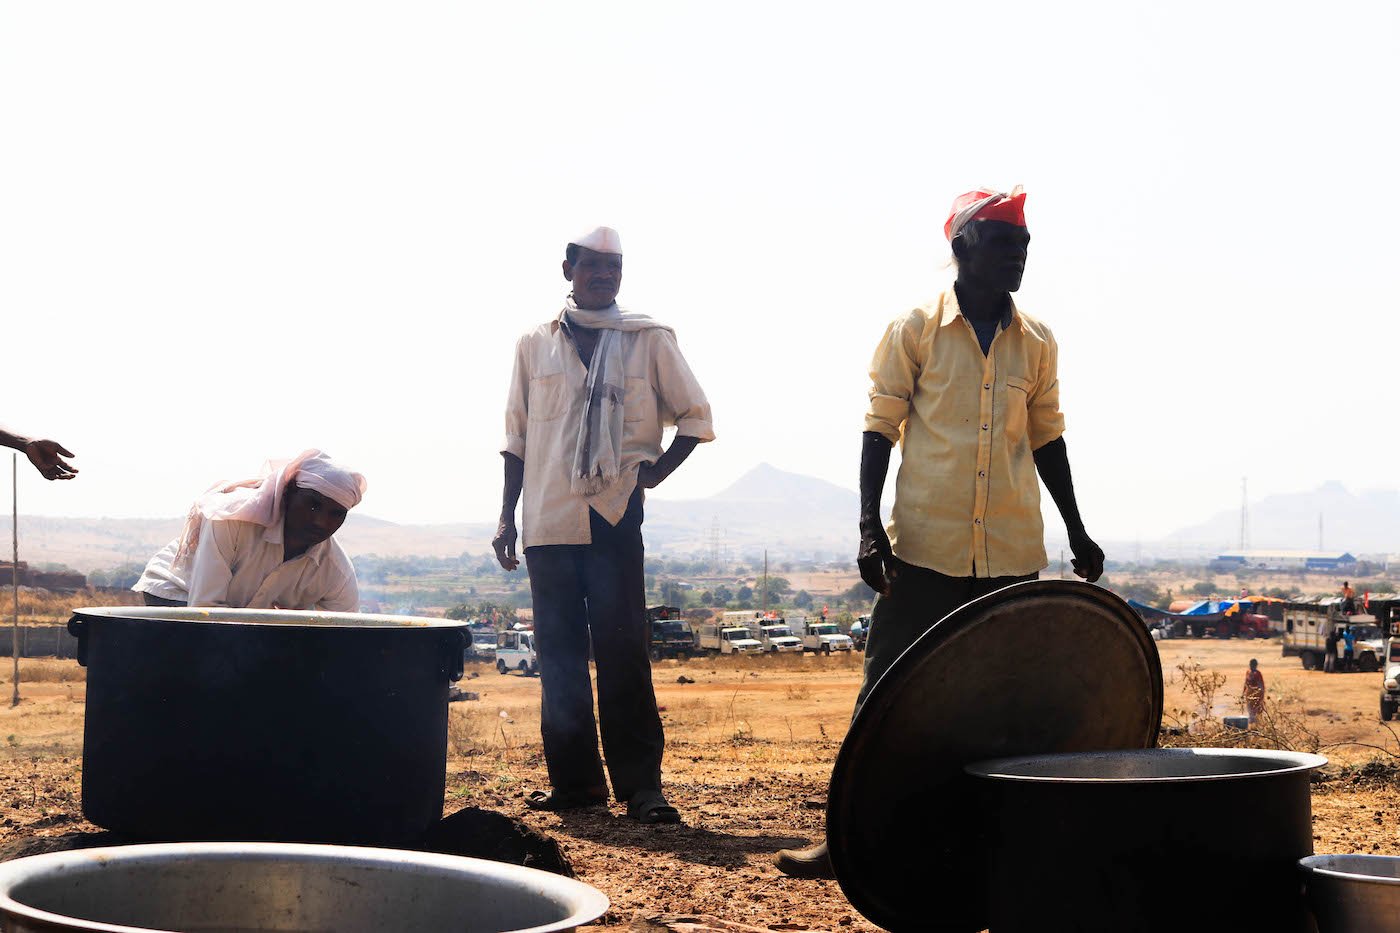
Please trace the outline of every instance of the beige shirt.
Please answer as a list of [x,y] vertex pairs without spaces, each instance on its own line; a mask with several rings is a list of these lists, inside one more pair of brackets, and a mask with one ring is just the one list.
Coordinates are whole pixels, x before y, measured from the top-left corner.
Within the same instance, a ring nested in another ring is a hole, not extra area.
[[352,562],[334,539],[323,541],[292,560],[283,561],[282,527],[235,521],[205,521],[193,558],[171,566],[179,540],[170,543],[152,558],[134,589],[167,599],[186,601],[190,607],[275,608],[355,612],[359,609],[357,582]]
[[619,480],[613,486],[590,498],[573,492],[569,476],[584,406],[587,370],[561,324],[562,315],[530,331],[517,342],[514,369],[507,396],[503,453],[514,454],[525,462],[521,534],[522,547],[591,543],[589,507],[614,525],[622,518],[636,483],[638,465],[656,461],[662,453],[663,429],[674,424],[678,434],[706,441],[714,440],[709,402],[680,351],[674,333],[661,327],[620,333],[626,380]]
[[870,404],[864,426],[903,446],[889,533],[894,554],[908,563],[949,575],[988,577],[1031,574],[1046,567],[1038,478],[1031,452],[1061,436],[1065,423],[1059,408],[1056,343],[1048,327],[1013,307],[1009,326],[998,331],[984,356],[972,326],[959,310],[955,291],[950,288],[936,300],[899,318],[890,325],[871,362]]

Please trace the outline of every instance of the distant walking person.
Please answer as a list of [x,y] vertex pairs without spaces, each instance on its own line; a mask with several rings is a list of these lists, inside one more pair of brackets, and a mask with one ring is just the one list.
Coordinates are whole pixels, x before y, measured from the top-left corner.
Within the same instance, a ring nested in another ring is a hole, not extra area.
[[1247,708],[1248,721],[1251,726],[1255,723],[1256,719],[1263,714],[1265,706],[1265,682],[1261,671],[1259,671],[1257,659],[1250,659],[1249,668],[1244,679],[1244,689],[1243,698]]
[[1356,613],[1355,594],[1354,589],[1350,586],[1349,581],[1344,581],[1341,590],[1341,594],[1343,598],[1342,611],[1345,615],[1352,615]]
[[1329,622],[1325,644],[1324,663],[1323,668],[1325,673],[1331,673],[1337,671],[1339,656],[1340,635],[1334,624]]
[[[863,580],[877,593],[867,640],[863,682],[855,702],[856,712],[889,666],[932,625],[965,603],[1013,583],[1032,580],[1047,566],[1038,484],[1044,481],[1066,525],[1075,573],[1093,583],[1102,575],[1104,554],[1086,532],[1076,503],[1059,404],[1058,347],[1049,327],[1018,309],[1011,295],[1020,288],[1030,239],[1024,216],[1024,193],[1018,188],[1007,194],[981,189],[956,198],[944,229],[957,266],[956,283],[932,302],[903,314],[888,326],[874,354],[861,454],[858,566]],[[801,877],[834,877],[825,842],[803,850],[780,850],[775,863],[786,874]],[[881,495],[895,443],[902,454],[888,534],[881,518]]]
[[[567,244],[562,270],[573,289],[560,312],[519,339],[506,403],[503,506],[493,548],[503,569],[517,568],[515,510],[522,495],[523,544],[531,588],[541,680],[543,745],[552,791],[534,791],[525,802],[534,809],[562,810],[606,803],[608,790],[598,749],[598,726],[614,796],[627,804],[627,815],[644,823],[678,823],[680,814],[664,799],[660,774],[665,739],[651,680],[643,564],[643,490],[658,486],[703,442],[713,440],[710,406],[680,350],[674,331],[646,315],[622,309],[615,303],[622,279],[622,250],[617,232],[602,226]],[[597,728],[589,668],[590,637],[597,673]],[[669,447],[663,450],[663,431],[673,424],[677,431]]]
[[57,442],[49,439],[34,439],[15,434],[0,426],[0,445],[24,453],[34,467],[47,480],[66,480],[74,478],[79,471],[61,458],[76,456]]
[[1355,659],[1355,649],[1356,635],[1349,624],[1342,629],[1342,637],[1344,645],[1343,660],[1343,670],[1350,671],[1354,669]]

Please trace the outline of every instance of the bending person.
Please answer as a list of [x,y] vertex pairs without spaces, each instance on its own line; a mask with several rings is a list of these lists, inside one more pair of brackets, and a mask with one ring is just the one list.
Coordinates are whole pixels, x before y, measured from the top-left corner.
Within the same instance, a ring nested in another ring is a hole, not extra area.
[[73,479],[79,470],[60,458],[76,456],[56,441],[49,439],[34,439],[14,434],[0,426],[0,446],[8,447],[24,453],[41,475],[48,480]]
[[193,504],[181,535],[152,557],[134,590],[143,594],[146,605],[282,609],[313,609],[354,612],[359,609],[358,590],[353,564],[333,536],[368,488],[364,477],[335,463],[319,450],[307,450],[293,460],[267,463],[261,478],[216,484]]

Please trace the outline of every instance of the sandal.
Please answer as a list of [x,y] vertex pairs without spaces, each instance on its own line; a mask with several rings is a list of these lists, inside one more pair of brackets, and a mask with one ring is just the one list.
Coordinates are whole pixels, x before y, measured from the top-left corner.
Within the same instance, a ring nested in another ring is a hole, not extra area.
[[540,790],[533,791],[524,798],[526,806],[535,810],[556,812],[566,810],[606,805],[608,797],[593,792],[581,791],[561,791],[557,789],[547,793]]
[[627,816],[644,824],[676,824],[681,822],[679,811],[667,803],[662,793],[658,790],[642,790],[632,795],[627,804]]

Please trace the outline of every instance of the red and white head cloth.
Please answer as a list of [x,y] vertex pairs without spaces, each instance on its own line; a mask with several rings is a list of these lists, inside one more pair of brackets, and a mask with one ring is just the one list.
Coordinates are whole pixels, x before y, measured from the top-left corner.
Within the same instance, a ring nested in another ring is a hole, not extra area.
[[367,488],[365,477],[338,464],[320,450],[310,448],[290,460],[266,461],[258,477],[237,481],[222,481],[213,485],[194,503],[189,512],[172,565],[192,555],[198,543],[204,521],[244,521],[270,527],[281,522],[284,512],[284,495],[289,483],[321,493],[348,510],[359,504]]
[[1020,226],[1026,226],[1024,211],[1025,192],[1019,184],[1009,192],[1001,192],[985,187],[960,195],[954,201],[944,229],[947,238],[950,242],[966,224],[974,220],[997,220]]

